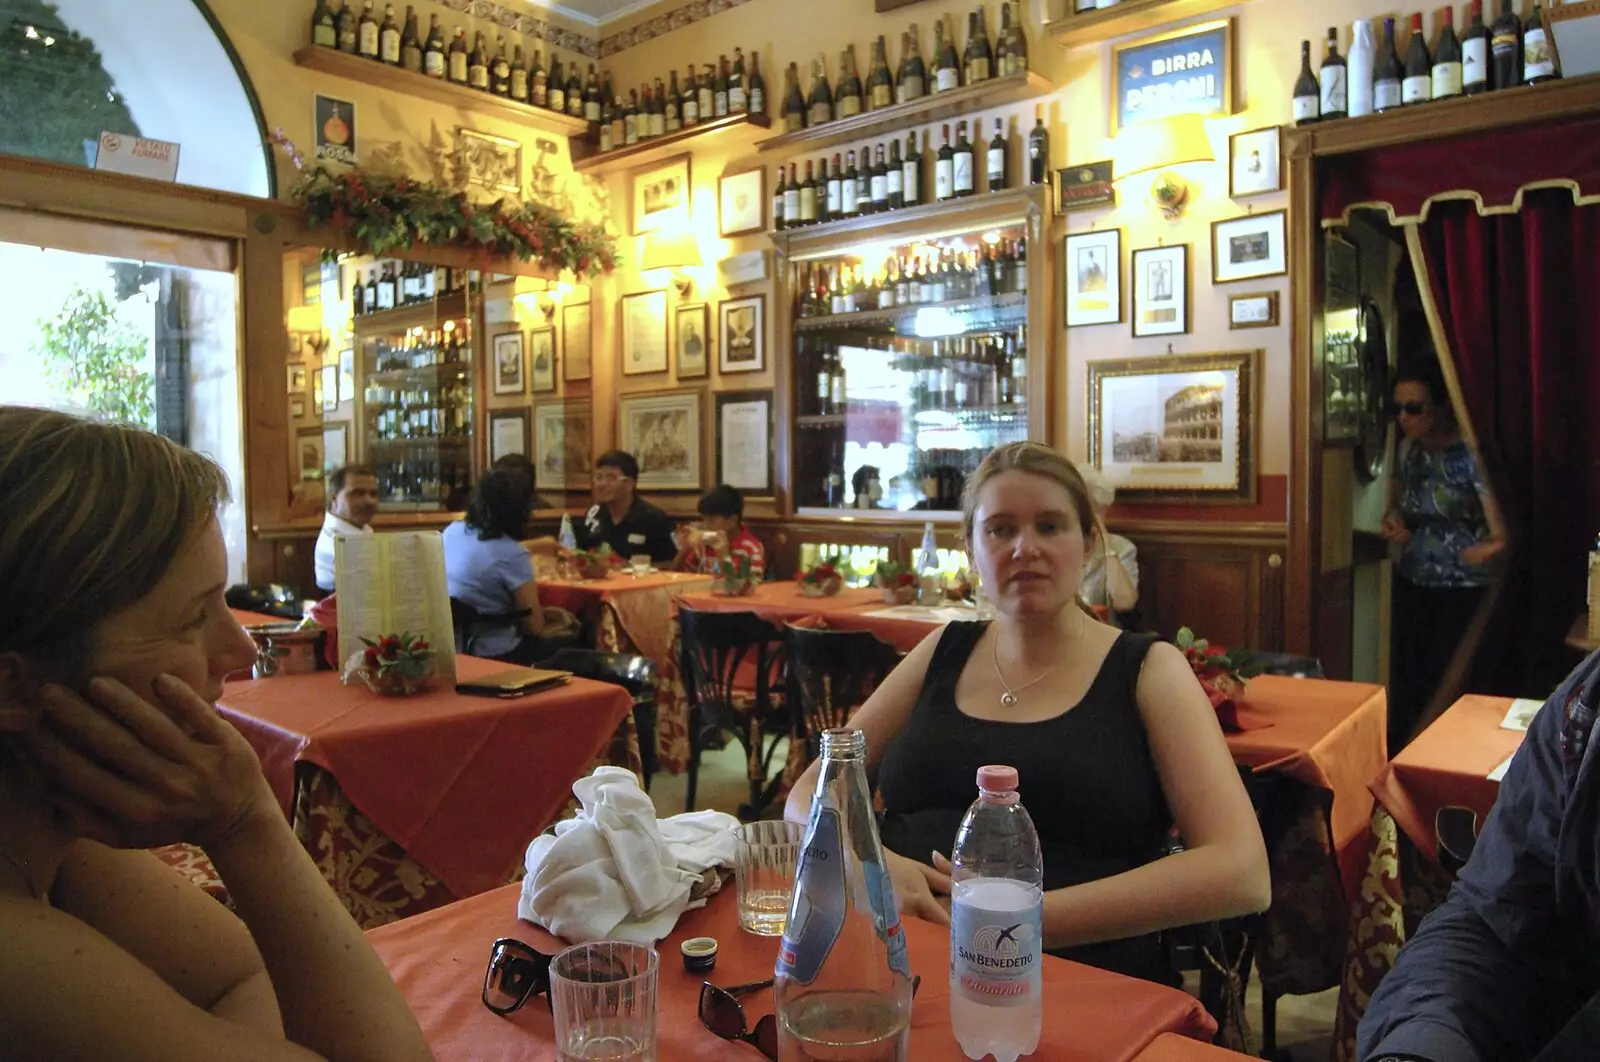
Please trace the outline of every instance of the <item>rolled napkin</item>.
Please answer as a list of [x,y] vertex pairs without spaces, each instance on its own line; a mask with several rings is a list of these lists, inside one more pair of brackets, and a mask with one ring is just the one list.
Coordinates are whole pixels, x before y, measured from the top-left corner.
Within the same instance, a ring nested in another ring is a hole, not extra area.
[[574,818],[556,823],[553,833],[542,834],[528,846],[518,915],[573,943],[612,939],[652,944],[669,934],[682,913],[705,902],[691,895],[707,868],[734,863],[734,816],[705,810],[657,820],[654,806],[631,771],[604,765],[572,785],[582,807]]

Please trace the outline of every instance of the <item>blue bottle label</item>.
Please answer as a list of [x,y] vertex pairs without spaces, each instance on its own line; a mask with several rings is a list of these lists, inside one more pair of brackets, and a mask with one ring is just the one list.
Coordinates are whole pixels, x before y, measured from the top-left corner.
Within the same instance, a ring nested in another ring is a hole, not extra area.
[[951,990],[971,1001],[997,1007],[1015,1007],[1028,1002],[1041,978],[1042,901],[1025,909],[994,911],[964,903],[952,904]]
[[845,861],[838,811],[824,805],[816,810],[797,869],[795,893],[778,956],[777,973],[807,986],[814,981],[842,932],[848,908]]
[[890,969],[910,979],[911,974],[907,944],[900,918],[892,881],[886,868],[874,862],[865,862],[864,867],[870,904],[874,914],[877,935],[885,945]]

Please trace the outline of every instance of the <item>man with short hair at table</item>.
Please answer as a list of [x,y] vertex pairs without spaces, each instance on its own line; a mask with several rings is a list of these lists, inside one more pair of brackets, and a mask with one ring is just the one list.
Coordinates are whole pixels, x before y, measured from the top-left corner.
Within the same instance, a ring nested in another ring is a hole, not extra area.
[[593,476],[593,504],[573,528],[578,547],[587,550],[604,543],[625,560],[637,554],[648,554],[656,565],[670,563],[677,555],[673,521],[664,511],[637,496],[636,488],[639,472],[637,460],[626,451],[614,450],[604,454],[597,460]]
[[314,551],[315,580],[318,587],[327,591],[335,590],[335,542],[338,538],[374,534],[371,524],[379,510],[379,485],[373,469],[368,465],[353,464],[341,467],[329,474],[327,482],[328,508]]
[[1365,1062],[1524,1062],[1553,1062],[1600,1057],[1600,863],[1600,757],[1592,738],[1600,692],[1600,652],[1583,662],[1544,703],[1504,776],[1496,802],[1445,903],[1425,919],[1375,993],[1358,1030],[1358,1058]]

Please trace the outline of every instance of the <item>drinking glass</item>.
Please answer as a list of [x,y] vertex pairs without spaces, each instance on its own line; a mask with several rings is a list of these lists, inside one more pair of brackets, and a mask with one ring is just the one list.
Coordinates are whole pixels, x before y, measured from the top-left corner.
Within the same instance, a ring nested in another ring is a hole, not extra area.
[[629,561],[633,574],[637,577],[648,574],[652,566],[652,558],[647,554],[635,554],[630,556]]
[[550,963],[550,990],[559,1062],[655,1062],[657,1041],[657,993],[659,962],[657,951],[645,945],[620,941],[602,941],[568,947]]
[[743,929],[756,935],[779,936],[784,932],[805,828],[802,824],[781,820],[763,820],[736,827],[735,873],[740,924]]

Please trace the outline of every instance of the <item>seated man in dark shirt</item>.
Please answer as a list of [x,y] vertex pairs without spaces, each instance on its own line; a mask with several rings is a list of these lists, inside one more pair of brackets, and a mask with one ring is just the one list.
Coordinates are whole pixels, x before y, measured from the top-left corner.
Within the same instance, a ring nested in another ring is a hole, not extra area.
[[1516,1062],[1600,1058],[1600,1045],[1591,1040],[1600,987],[1600,758],[1592,738],[1600,692],[1600,653],[1595,653],[1571,674],[1540,709],[1502,781],[1499,797],[1445,904],[1425,920],[1373,997],[1358,1031],[1358,1058],[1365,1062]]
[[664,511],[636,496],[638,464],[633,455],[623,451],[609,451],[597,460],[593,480],[593,503],[582,519],[575,522],[574,533],[579,549],[593,549],[603,542],[625,560],[637,554],[648,554],[656,565],[672,562],[678,551],[674,539],[674,522]]

